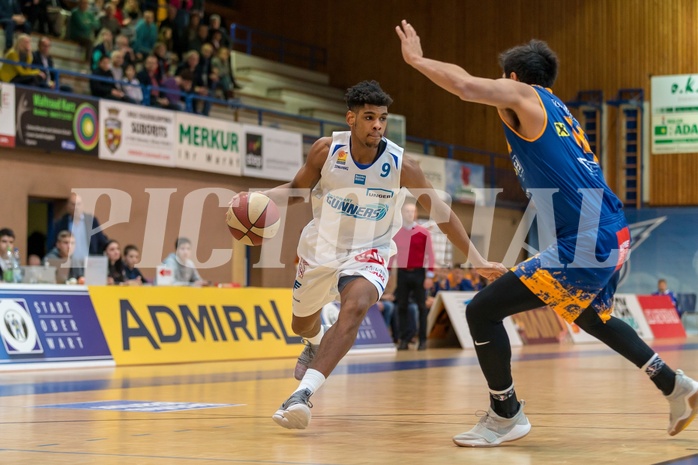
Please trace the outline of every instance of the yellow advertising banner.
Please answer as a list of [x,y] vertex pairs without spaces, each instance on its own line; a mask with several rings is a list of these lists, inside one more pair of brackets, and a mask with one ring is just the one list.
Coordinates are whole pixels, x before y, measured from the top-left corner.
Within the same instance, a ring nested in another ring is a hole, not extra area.
[[300,338],[291,332],[292,289],[242,288],[225,289],[213,288],[167,287],[89,286],[89,293],[116,365],[153,364],[291,357],[299,354],[302,349]]

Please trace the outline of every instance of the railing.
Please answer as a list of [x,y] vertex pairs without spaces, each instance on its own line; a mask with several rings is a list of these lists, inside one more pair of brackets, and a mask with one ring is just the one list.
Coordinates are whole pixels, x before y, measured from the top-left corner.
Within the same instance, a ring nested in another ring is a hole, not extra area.
[[[497,198],[504,202],[519,206],[527,201],[520,189],[507,155],[434,140],[407,136],[407,141],[421,146],[423,154],[442,156],[485,166],[485,187],[503,188],[504,192]],[[151,90],[183,97],[184,111],[193,112],[196,100],[225,107],[234,111],[243,110],[256,113],[257,124],[264,125],[267,117],[282,117],[318,125],[318,132],[314,134],[303,134],[303,143],[312,143],[319,137],[325,135],[327,129],[346,128],[346,122],[326,120],[243,104],[238,100],[228,101],[209,96],[166,88],[140,85],[143,95],[142,105],[151,106]],[[41,65],[21,63],[0,58],[0,63],[39,69],[54,77],[56,92],[60,87],[61,77],[68,76],[85,80],[93,80],[131,86],[137,85],[89,74],[52,68],[46,68]]]
[[271,58],[282,63],[296,64],[312,70],[317,70],[325,67],[327,63],[327,52],[324,48],[289,39],[283,36],[270,33],[238,24],[232,24],[230,28],[230,35],[233,46],[237,45],[241,47],[245,53],[249,55],[253,54]]

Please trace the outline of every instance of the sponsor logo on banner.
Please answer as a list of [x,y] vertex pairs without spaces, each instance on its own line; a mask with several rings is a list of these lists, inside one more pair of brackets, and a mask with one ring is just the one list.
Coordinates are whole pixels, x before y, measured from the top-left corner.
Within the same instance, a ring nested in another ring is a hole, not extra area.
[[666,295],[660,296],[637,296],[637,298],[647,322],[650,327],[655,338],[685,337],[686,334],[680,318],[670,297]]
[[210,288],[194,289],[186,287],[151,288],[147,294],[133,288],[90,287],[90,293],[116,363],[120,365],[230,360],[297,356],[301,339],[290,332],[292,289],[224,289]]
[[272,128],[244,124],[242,128],[245,135],[245,144],[244,163],[242,163],[242,175],[252,177],[284,181],[290,181],[303,164],[303,154],[302,133],[286,131]]
[[16,131],[15,122],[15,88],[13,84],[4,83],[0,83],[0,147],[14,147]]
[[614,300],[613,316],[621,319],[634,329],[642,339],[652,340],[654,336],[651,329],[646,320],[636,295],[632,294],[615,294]]
[[103,136],[99,138],[99,157],[108,160],[171,167],[175,166],[175,112],[154,108],[111,101],[106,99],[101,99],[99,103],[100,109],[100,126],[103,130]]
[[0,337],[3,343],[0,349],[0,364],[75,361],[111,361],[111,356],[89,296],[85,288],[66,291],[55,289],[59,286],[50,286],[46,289],[39,288],[28,291],[9,288],[0,290]]
[[568,329],[563,320],[553,311],[546,307],[536,309],[511,316],[514,322],[524,344],[560,343],[568,333]]
[[[350,353],[372,350],[384,350],[395,351],[395,347],[393,343],[392,338],[386,326],[381,313],[377,306],[373,304],[368,310],[359,328],[357,335]],[[321,317],[323,325],[331,326],[336,322],[341,312],[341,303],[336,301],[326,304],[321,311]]]
[[241,164],[242,152],[245,147],[245,143],[242,125],[233,122],[189,114],[184,112],[176,112],[177,130],[177,167],[196,170],[235,175],[240,175],[242,171]]
[[16,145],[35,148],[50,151],[65,150],[76,151],[80,153],[96,154],[99,140],[99,119],[96,104],[85,98],[62,94],[43,92],[36,88],[27,89],[21,88],[15,88],[16,100]]
[[27,306],[26,302],[22,299],[0,299],[0,333],[7,355],[23,354],[43,353],[43,349],[39,340],[38,335]]

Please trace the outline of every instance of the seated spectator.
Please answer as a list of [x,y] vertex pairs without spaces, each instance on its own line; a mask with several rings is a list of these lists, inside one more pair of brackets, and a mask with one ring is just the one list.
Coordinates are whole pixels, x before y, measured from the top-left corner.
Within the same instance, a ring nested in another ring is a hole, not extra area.
[[[124,75],[124,68],[123,53],[116,50],[111,53],[111,60],[110,68],[115,81],[119,82],[123,81]],[[117,89],[124,90],[120,84],[117,84]]]
[[221,86],[225,93],[225,98],[230,99],[234,97],[233,93],[233,89],[241,89],[241,87],[235,80],[232,72],[232,68],[230,60],[230,50],[225,47],[221,47],[218,51],[216,56],[212,60],[212,66],[216,69],[221,82]]
[[121,252],[119,243],[115,240],[111,239],[107,243],[104,250],[104,254],[108,259],[107,285],[115,285],[123,284],[126,280],[125,269],[125,265],[122,260]]
[[135,66],[132,64],[130,64],[125,66],[124,76],[121,81],[132,85],[123,85],[122,87],[125,94],[136,104],[142,103],[143,99],[142,88],[140,83],[136,76]]
[[174,284],[179,285],[187,285],[200,286],[207,283],[202,279],[194,266],[193,261],[189,258],[191,254],[191,243],[189,239],[181,237],[175,241],[176,251],[168,255],[162,263],[173,272],[173,276]]
[[0,281],[4,281],[4,277],[5,271],[13,268],[13,262],[8,262],[8,251],[10,251],[10,256],[14,259],[12,252],[14,248],[15,235],[12,229],[6,228],[2,228],[0,231]]
[[141,10],[137,0],[126,0],[126,1],[122,10],[122,27],[121,34],[125,35],[131,42],[135,39],[135,28],[142,16]]
[[[178,67],[177,74],[181,74],[182,71],[186,69],[192,73],[193,85],[193,92],[199,95],[209,96],[209,90],[204,80],[203,73],[203,67],[199,66],[200,56],[197,51],[191,50],[186,54],[184,62]],[[203,106],[200,101],[195,101],[193,108],[193,112],[207,116],[211,106],[210,102],[203,102]],[[197,107],[203,107],[198,109]]]
[[41,257],[35,254],[30,254],[27,258],[27,266],[41,266],[42,262]]
[[161,42],[157,42],[153,49],[153,55],[157,58],[158,62],[158,80],[161,81],[166,77],[170,76],[170,57],[165,44]]
[[104,8],[104,14],[99,18],[100,24],[101,29],[106,29],[110,31],[114,37],[118,36],[120,32],[121,28],[121,24],[119,19],[115,16],[116,8],[114,4],[110,2]]
[[168,26],[161,24],[159,29],[157,42],[162,42],[165,46],[167,51],[173,51],[174,47],[173,30]]
[[132,64],[136,65],[136,58],[135,54],[133,50],[129,44],[129,40],[126,36],[122,35],[118,35],[115,40],[115,51],[121,52],[123,56],[123,65]]
[[454,267],[452,274],[453,279],[451,288],[452,290],[467,291],[473,291],[477,290],[470,279],[466,278],[464,268],[465,264],[459,264]]
[[124,248],[123,255],[123,260],[125,267],[124,271],[126,278],[126,285],[141,285],[149,282],[135,265],[140,261],[140,253],[138,248],[134,245],[128,245]]
[[[49,68],[54,68],[54,62],[50,52],[51,42],[48,37],[41,37],[38,43],[38,50],[33,53],[33,64],[42,66],[41,71],[45,73],[45,78],[39,85],[46,88],[55,89],[56,87],[56,71],[49,72]],[[72,88],[69,86],[61,84],[58,90],[65,92],[72,92]]]
[[78,263],[73,259],[73,255],[75,248],[75,239],[72,233],[68,230],[64,230],[59,232],[54,248],[44,257],[43,261],[45,265],[55,266],[57,269],[57,282],[64,283],[71,279],[78,279],[84,276],[84,263]]
[[667,282],[665,279],[659,279],[658,281],[657,290],[652,293],[652,295],[664,295],[669,296],[680,318],[683,313],[679,307],[678,300],[675,293],[668,289]]
[[136,77],[143,86],[150,86],[150,106],[165,108],[170,108],[170,101],[162,95],[160,89],[162,82],[158,80],[157,71],[158,69],[157,58],[151,55],[147,57],[144,63],[144,69],[137,73]]
[[209,30],[208,25],[204,24],[198,24],[196,36],[189,41],[189,50],[194,50],[200,52],[204,44],[208,43],[208,36]]
[[191,94],[192,88],[192,73],[188,70],[183,70],[180,74],[173,77],[169,77],[163,81],[160,95],[168,100],[168,104],[167,108],[182,111],[186,110],[186,96],[181,94]]
[[[221,47],[225,47],[230,48],[231,44],[229,36],[227,32],[222,26],[221,22],[221,18],[218,14],[214,14],[209,17],[209,33],[208,42],[214,44],[214,48],[218,49]],[[216,32],[220,34],[219,38],[215,37]],[[213,43],[218,41],[218,44]]]
[[92,50],[90,67],[93,72],[97,69],[98,63],[102,56],[106,56],[110,58],[114,48],[113,43],[113,37],[111,32],[107,29],[102,29],[99,33],[97,40]]
[[32,29],[32,25],[22,13],[20,3],[16,0],[0,0],[0,24],[3,28],[5,33],[5,51],[11,49],[14,43],[14,34],[17,29],[27,34],[30,34]]
[[190,14],[188,24],[186,30],[186,41],[185,39],[186,47],[185,52],[195,49],[191,45],[194,40],[198,38],[198,28],[201,22],[201,17],[197,14]]
[[[39,69],[22,66],[9,63],[4,63],[0,71],[0,81],[26,85],[29,86],[40,86],[46,79],[46,74]],[[7,51],[4,58],[16,62],[25,63],[30,66],[33,62],[33,55],[31,49],[31,40],[29,36],[25,34],[21,34],[18,38],[15,46]]]
[[135,27],[135,38],[133,42],[133,48],[138,61],[142,61],[153,50],[157,37],[157,27],[154,21],[154,13],[151,11],[145,11],[142,18]]
[[85,50],[85,60],[90,61],[95,32],[99,29],[100,24],[96,17],[89,10],[89,0],[79,0],[78,7],[72,10],[68,27],[69,33],[67,38],[80,44]]
[[117,88],[113,75],[110,68],[111,64],[110,58],[103,55],[99,61],[97,70],[92,75],[112,80],[110,81],[91,79],[90,82],[91,94],[96,97],[132,103],[131,99],[127,97],[123,91]]
[[49,0],[21,0],[21,10],[23,15],[27,20],[31,28],[37,27],[38,32],[42,34],[49,34],[56,35],[53,30],[53,28],[48,16],[48,10]]

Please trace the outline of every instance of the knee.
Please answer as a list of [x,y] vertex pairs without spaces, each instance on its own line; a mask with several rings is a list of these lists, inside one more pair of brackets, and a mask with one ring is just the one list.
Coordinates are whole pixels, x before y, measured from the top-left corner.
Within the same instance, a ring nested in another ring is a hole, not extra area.
[[577,318],[574,322],[579,327],[586,332],[593,335],[596,328],[604,324],[598,315],[596,311],[592,308],[586,308]]
[[467,304],[465,314],[467,322],[470,327],[478,326],[482,319],[486,317],[486,305],[480,293],[477,293],[471,301]]
[[317,333],[317,331],[312,331],[319,329],[320,323],[320,319],[301,318],[293,317],[291,326],[293,331],[297,335],[310,337]]

